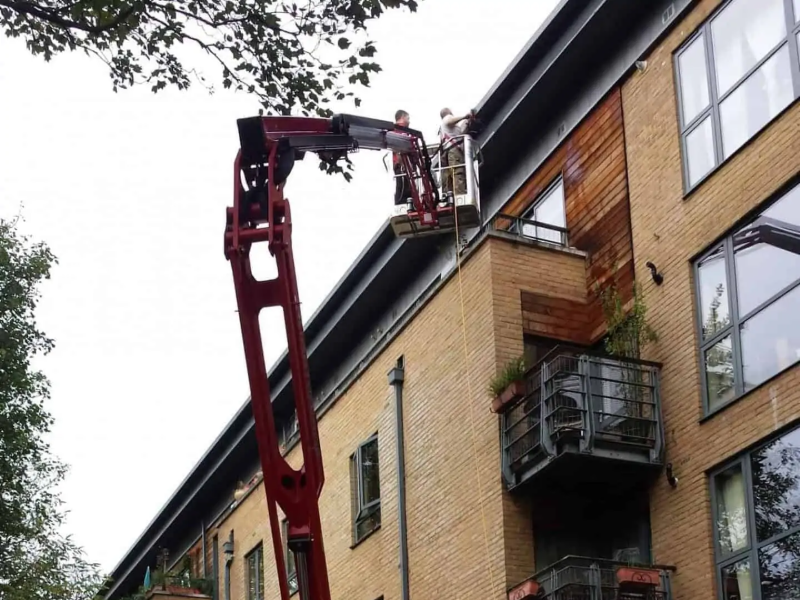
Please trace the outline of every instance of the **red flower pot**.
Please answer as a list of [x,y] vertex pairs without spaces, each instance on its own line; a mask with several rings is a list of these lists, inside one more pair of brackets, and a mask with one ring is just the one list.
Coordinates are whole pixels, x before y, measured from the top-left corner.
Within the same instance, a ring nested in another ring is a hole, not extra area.
[[518,380],[513,382],[498,396],[496,396],[492,402],[491,411],[497,413],[502,412],[507,409],[510,404],[524,397],[525,393],[525,386],[524,381]]

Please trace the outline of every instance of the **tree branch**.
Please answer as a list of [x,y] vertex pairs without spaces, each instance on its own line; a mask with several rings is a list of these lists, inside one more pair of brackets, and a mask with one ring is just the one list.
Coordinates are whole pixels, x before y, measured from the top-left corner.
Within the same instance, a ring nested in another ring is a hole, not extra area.
[[135,12],[135,7],[131,7],[122,12],[113,19],[102,25],[90,25],[61,17],[52,12],[32,3],[19,0],[0,0],[0,6],[5,6],[19,13],[29,15],[43,20],[66,29],[77,29],[88,33],[94,35],[113,29],[121,24]]

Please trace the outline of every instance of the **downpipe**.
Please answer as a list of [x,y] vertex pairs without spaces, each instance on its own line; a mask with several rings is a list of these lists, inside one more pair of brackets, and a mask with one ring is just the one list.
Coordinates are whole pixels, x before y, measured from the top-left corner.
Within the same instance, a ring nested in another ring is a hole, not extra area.
[[401,578],[401,600],[409,600],[408,538],[407,533],[406,500],[403,409],[404,359],[401,355],[396,365],[388,374],[389,383],[395,390],[395,428],[397,463],[398,495],[399,559],[399,567]]

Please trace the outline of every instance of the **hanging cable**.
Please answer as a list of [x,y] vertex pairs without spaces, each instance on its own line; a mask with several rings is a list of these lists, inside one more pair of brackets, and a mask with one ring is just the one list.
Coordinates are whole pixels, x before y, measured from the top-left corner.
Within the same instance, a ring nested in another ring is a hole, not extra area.
[[[457,269],[457,277],[459,290],[464,354],[464,362],[467,390],[467,394],[470,410],[471,433],[473,452],[475,463],[479,503],[482,523],[487,566],[492,594],[497,598],[488,537],[488,528],[486,520],[483,493],[480,474],[480,466],[478,458],[473,400],[469,363],[469,357],[466,327],[465,305],[464,301],[461,266],[460,237],[455,189],[455,174],[451,166],[451,177],[453,193],[453,203],[456,239],[455,246]],[[464,156],[465,165],[469,157]]]

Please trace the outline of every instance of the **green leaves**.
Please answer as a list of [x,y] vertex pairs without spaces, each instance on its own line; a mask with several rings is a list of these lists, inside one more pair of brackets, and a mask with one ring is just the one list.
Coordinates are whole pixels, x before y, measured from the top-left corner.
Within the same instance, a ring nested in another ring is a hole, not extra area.
[[50,392],[49,383],[43,373],[32,368],[32,360],[36,355],[47,354],[53,347],[53,341],[37,328],[35,310],[40,296],[38,285],[50,277],[50,268],[57,260],[47,246],[41,243],[34,243],[18,233],[15,221],[0,220],[0,597],[4,600],[26,600],[30,598],[53,600],[76,600],[91,597],[101,581],[96,565],[86,562],[80,549],[58,532],[63,520],[60,501],[53,491],[65,475],[66,467],[51,456],[43,437],[50,429],[53,420],[43,404]]
[[597,284],[595,292],[601,304],[607,331],[607,335],[604,341],[605,350],[609,355],[624,358],[639,358],[648,344],[659,341],[657,333],[650,325],[647,318],[647,309],[640,286],[636,282],[633,286],[632,303],[627,311],[617,285],[618,275],[616,265],[613,266],[611,277],[602,289]]
[[368,20],[378,18],[388,9],[417,10],[416,0],[307,0],[299,4],[282,0],[117,0],[104,1],[44,0],[29,1],[0,0],[0,28],[6,36],[23,38],[30,52],[47,60],[63,51],[79,49],[103,61],[108,67],[114,91],[145,83],[154,93],[173,86],[183,90],[196,82],[214,91],[196,64],[186,64],[177,48],[186,45],[199,49],[211,59],[223,87],[252,93],[270,113],[287,114],[294,112],[328,114],[327,102],[352,97],[357,106],[359,101],[352,91],[343,91],[346,85],[370,86],[370,74],[380,72],[376,63],[357,60],[376,56],[376,44],[365,37]]

